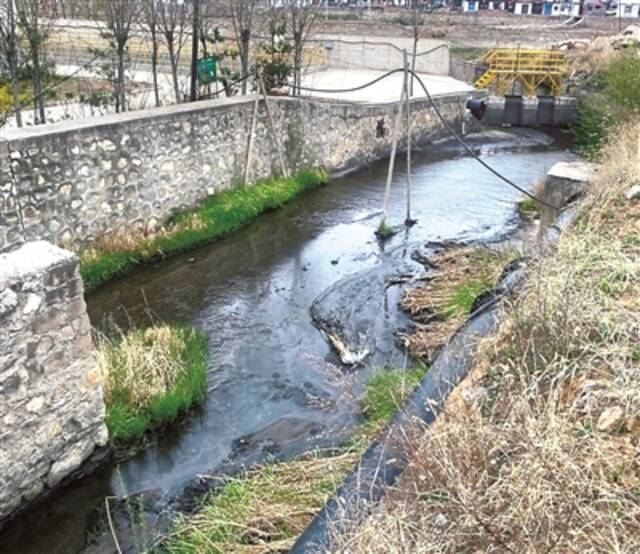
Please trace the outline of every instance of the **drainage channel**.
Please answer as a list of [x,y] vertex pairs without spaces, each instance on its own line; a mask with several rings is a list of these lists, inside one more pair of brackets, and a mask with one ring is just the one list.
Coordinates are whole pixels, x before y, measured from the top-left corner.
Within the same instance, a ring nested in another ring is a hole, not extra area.
[[[450,143],[440,143],[415,156],[413,195],[415,226],[380,246],[373,233],[379,221],[386,170],[384,162],[338,179],[329,186],[307,193],[283,209],[263,216],[248,227],[220,241],[140,271],[101,289],[87,300],[92,320],[97,327],[106,319],[124,326],[156,320],[191,323],[207,334],[211,350],[208,400],[195,414],[157,439],[143,452],[119,466],[110,465],[69,487],[13,522],[0,537],[0,552],[66,554],[82,551],[97,508],[107,496],[146,491],[162,506],[194,482],[199,474],[211,475],[271,456],[286,458],[315,447],[335,444],[346,438],[358,423],[358,402],[345,398],[336,382],[335,374],[353,371],[356,392],[376,368],[404,364],[406,354],[397,347],[395,332],[411,322],[397,307],[405,286],[394,278],[423,272],[423,266],[411,257],[418,247],[432,241],[483,242],[508,237],[520,224],[515,207],[518,194],[500,183]],[[469,138],[471,143],[499,170],[518,183],[531,187],[555,162],[572,158],[540,133],[495,131]],[[343,367],[321,331],[323,323],[340,325],[344,340],[352,352],[367,352],[363,365],[355,371]],[[400,171],[395,177],[389,223],[404,221],[404,174]]]

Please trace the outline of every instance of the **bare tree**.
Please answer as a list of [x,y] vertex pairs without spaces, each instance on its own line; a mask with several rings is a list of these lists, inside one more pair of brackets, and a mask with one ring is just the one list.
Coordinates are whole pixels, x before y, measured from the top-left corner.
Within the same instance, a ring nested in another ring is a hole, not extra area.
[[159,49],[158,26],[158,0],[145,0],[145,4],[143,14],[144,19],[151,38],[151,58],[152,76],[154,93],[155,105],[160,107],[160,101],[158,79],[158,57]]
[[318,20],[321,5],[301,0],[283,0],[284,8],[287,10],[290,30],[293,38],[293,73],[294,81],[292,93],[299,96],[302,83],[303,55],[305,45],[312,34],[315,26]]
[[12,102],[15,107],[15,113],[17,125],[22,128],[22,114],[19,103],[18,65],[19,61],[18,54],[19,50],[17,28],[17,22],[13,0],[7,0],[6,4],[0,5],[0,54],[8,72],[11,85],[11,94]]
[[43,92],[43,83],[46,70],[44,62],[44,49],[49,29],[43,18],[44,4],[39,0],[15,0],[15,6],[18,24],[28,45],[29,52],[34,110],[34,124],[42,124],[46,122],[45,105],[45,100]]
[[257,0],[228,0],[230,13],[241,65],[241,77],[244,79],[242,83],[242,94],[246,94],[247,90],[247,77],[249,73],[249,61],[252,33],[253,35],[254,18],[256,10]]
[[128,43],[131,36],[132,26],[139,21],[144,5],[140,0],[97,0],[95,18],[102,27],[102,34],[109,42],[111,49],[115,52],[116,64],[115,76],[116,94],[116,111],[121,112],[127,110],[126,99],[126,63],[128,51]]
[[158,25],[166,45],[170,61],[173,84],[176,102],[181,102],[181,97],[180,86],[178,73],[181,53],[187,39],[187,28],[189,17],[187,3],[182,0],[165,0],[158,4]]

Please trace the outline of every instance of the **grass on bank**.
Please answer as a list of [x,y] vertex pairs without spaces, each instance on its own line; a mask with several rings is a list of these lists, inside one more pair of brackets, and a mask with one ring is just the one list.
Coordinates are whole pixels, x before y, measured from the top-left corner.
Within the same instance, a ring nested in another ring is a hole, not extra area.
[[[627,122],[640,114],[640,48],[631,47],[621,52],[611,54],[601,62],[600,66],[591,68],[592,76],[584,86],[589,94],[580,99],[577,120],[572,129],[573,139],[573,150],[589,159],[597,156],[609,133],[616,125]],[[591,60],[583,63],[595,63]]]
[[147,431],[171,423],[181,414],[204,399],[206,391],[207,365],[207,344],[204,335],[194,329],[163,324],[121,335],[114,339],[100,338],[98,350],[98,366],[104,377],[105,402],[107,406],[106,421],[112,445],[140,439]]
[[338,538],[337,550],[354,554],[452,552],[640,552],[640,468],[637,462],[637,446],[640,441],[640,240],[640,200],[628,200],[624,193],[640,179],[638,148],[640,122],[615,129],[602,155],[598,178],[580,210],[577,221],[560,237],[556,250],[531,263],[531,274],[518,299],[506,304],[498,332],[482,344],[480,360],[462,385],[480,399],[476,404],[466,403],[464,391],[451,396],[436,424],[420,433],[420,438],[405,447],[411,463],[396,486],[360,528]]
[[361,452],[390,420],[425,374],[427,368],[421,366],[407,371],[386,369],[375,373],[367,383],[365,395],[361,402],[364,422],[356,433],[356,440],[340,454],[328,456],[316,452],[290,462],[268,464],[246,472],[238,478],[229,478],[221,490],[206,497],[197,513],[179,520],[162,548],[170,554],[220,554],[249,551],[255,554],[288,551],[313,518],[356,464]]
[[150,237],[115,236],[105,240],[101,244],[82,253],[80,268],[86,290],[89,291],[137,266],[161,257],[166,257],[198,246],[236,230],[245,225],[263,212],[281,207],[305,190],[327,182],[328,176],[322,169],[301,172],[291,178],[276,178],[218,193],[203,201],[197,209],[174,216],[167,226],[155,235]]

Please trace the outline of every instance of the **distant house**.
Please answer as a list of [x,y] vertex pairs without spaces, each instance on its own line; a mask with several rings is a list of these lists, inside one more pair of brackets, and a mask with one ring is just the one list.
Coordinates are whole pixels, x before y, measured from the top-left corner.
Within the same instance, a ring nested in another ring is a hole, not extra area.
[[555,16],[576,16],[581,14],[581,0],[516,0],[512,2],[506,1],[506,9],[517,15],[532,15]]
[[640,0],[617,0],[617,5],[615,6],[616,12],[616,16],[622,18],[640,18]]
[[463,0],[462,5],[462,10],[465,12],[474,12],[482,10],[494,10],[503,9],[504,3],[502,0]]

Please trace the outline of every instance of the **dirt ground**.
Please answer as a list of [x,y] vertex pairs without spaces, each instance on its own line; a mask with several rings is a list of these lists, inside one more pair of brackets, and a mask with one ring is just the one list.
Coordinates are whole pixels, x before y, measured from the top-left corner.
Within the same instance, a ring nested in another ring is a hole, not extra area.
[[[619,33],[620,22],[616,17],[596,16],[587,17],[580,25],[570,28],[562,25],[565,17],[519,16],[505,13],[487,12],[472,14],[438,13],[424,15],[425,24],[422,31],[422,38],[438,38],[459,46],[482,48],[500,46],[548,46],[568,40],[589,39]],[[360,35],[397,36],[411,36],[412,30],[407,10],[388,10],[383,14],[375,14],[369,19],[353,19],[355,14],[347,12],[332,13],[330,19],[323,18],[321,25],[322,32]],[[636,20],[622,20],[622,29]],[[338,19],[342,13],[345,19]]]

